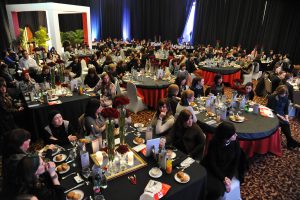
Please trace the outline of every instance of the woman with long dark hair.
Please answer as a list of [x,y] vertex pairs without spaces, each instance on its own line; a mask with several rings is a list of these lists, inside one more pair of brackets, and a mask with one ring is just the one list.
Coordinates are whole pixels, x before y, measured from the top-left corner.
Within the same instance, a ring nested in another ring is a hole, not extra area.
[[55,164],[52,162],[45,163],[39,156],[35,155],[27,155],[22,159],[18,165],[17,170],[15,187],[10,189],[11,194],[14,196],[31,195],[36,197],[40,200],[62,200],[66,198],[63,191],[64,189],[60,184],[57,174],[55,170]]
[[192,106],[190,106],[190,103],[194,101],[194,93],[193,91],[188,89],[189,90],[184,91],[181,96],[181,99],[176,108],[176,112],[175,117],[177,117],[180,113],[181,111],[185,109],[190,111],[192,113],[193,117],[193,122],[195,123],[197,122],[197,118],[194,111]]
[[196,99],[197,98],[203,96],[204,96],[204,78],[200,77],[195,77],[192,82],[191,90],[193,90],[195,94]]
[[193,159],[201,160],[203,156],[204,149],[205,143],[205,139],[206,137],[201,128],[195,123],[194,122],[192,113],[188,110],[187,111],[186,109],[181,111],[170,133],[172,134],[171,138],[171,143],[177,148],[186,154],[190,155]]
[[158,102],[158,104],[156,112],[152,120],[151,124],[154,128],[154,130],[155,134],[160,135],[168,135],[168,132],[172,127],[175,121],[174,117],[172,114],[172,112],[169,106],[168,107],[167,99],[160,99]]
[[90,99],[86,107],[86,110],[84,116],[84,126],[87,134],[99,135],[103,134],[106,128],[106,125],[104,120],[101,116],[100,114],[103,108],[100,104],[100,101],[97,99]]

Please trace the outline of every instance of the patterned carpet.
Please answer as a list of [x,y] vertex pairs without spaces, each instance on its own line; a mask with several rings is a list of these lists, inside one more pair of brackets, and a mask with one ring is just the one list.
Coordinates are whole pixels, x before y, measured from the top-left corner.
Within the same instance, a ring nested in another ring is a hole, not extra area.
[[[287,150],[286,145],[285,138],[282,134],[283,145],[282,143],[283,157],[278,157],[272,154],[256,155],[250,160],[250,168],[245,178],[245,182],[241,186],[242,200],[300,200],[300,153],[299,149],[293,150]],[[136,123],[138,122],[146,124],[153,115],[155,111],[143,111],[132,115],[133,122]],[[291,122],[292,133],[294,138],[298,141],[300,141],[300,123],[299,119],[293,119]],[[264,98],[255,97],[255,101],[264,104],[266,103]],[[226,88],[225,93],[226,95],[230,95],[232,89]],[[40,143],[32,145],[35,146],[40,145]],[[0,186],[1,184],[1,173],[0,175]],[[2,164],[0,161],[0,169]]]
[[[282,147],[283,155],[282,157],[278,157],[270,153],[263,155],[256,155],[250,159],[250,168],[245,178],[245,182],[241,186],[241,194],[243,200],[300,200],[300,153],[299,149],[293,150],[287,150],[285,136],[282,134]],[[143,111],[132,115],[133,122],[147,123],[147,122],[153,115],[155,111]],[[292,136],[298,141],[300,141],[300,123],[299,119],[294,119],[289,122],[291,122]],[[254,101],[265,105],[266,102],[265,98],[255,97]],[[225,95],[230,96],[231,92],[231,88],[225,88]]]

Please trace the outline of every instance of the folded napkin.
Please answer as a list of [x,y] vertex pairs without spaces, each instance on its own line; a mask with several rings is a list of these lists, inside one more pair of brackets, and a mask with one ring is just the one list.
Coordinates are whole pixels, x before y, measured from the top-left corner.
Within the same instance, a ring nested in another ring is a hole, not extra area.
[[154,180],[150,180],[146,186],[144,192],[140,197],[139,200],[157,200],[161,198],[166,195],[169,190],[171,187],[171,186],[164,183],[159,182]]
[[188,166],[195,162],[196,161],[192,158],[191,157],[187,157],[184,161],[182,161],[180,165],[184,167],[184,166]]

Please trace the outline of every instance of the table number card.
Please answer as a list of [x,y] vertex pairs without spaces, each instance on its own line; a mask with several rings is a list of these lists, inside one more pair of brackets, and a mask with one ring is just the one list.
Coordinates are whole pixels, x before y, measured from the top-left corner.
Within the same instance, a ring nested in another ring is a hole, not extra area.
[[89,167],[90,164],[89,159],[89,153],[88,152],[84,152],[80,154],[81,162],[81,164],[82,168],[86,168]]

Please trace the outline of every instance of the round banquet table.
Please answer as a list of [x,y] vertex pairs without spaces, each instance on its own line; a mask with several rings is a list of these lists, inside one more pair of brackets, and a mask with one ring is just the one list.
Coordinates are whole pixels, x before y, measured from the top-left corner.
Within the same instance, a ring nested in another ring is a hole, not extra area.
[[[264,154],[270,152],[278,156],[282,156],[281,143],[281,138],[279,128],[279,121],[277,117],[272,118],[264,117],[258,114],[244,112],[242,116],[245,116],[245,121],[241,123],[233,122],[235,126],[241,148],[246,152],[249,157],[252,157],[255,153]],[[206,116],[205,112],[197,114],[198,123],[204,132],[207,133],[207,145],[216,130],[218,123],[212,124],[210,125],[206,123],[211,120]],[[230,121],[227,117],[226,121]]]
[[234,80],[236,79],[240,79],[241,73],[240,68],[234,67],[209,67],[201,66],[201,65],[197,67],[202,70],[202,76],[204,79],[206,85],[213,85],[214,79],[215,74],[221,74],[223,79],[224,84],[225,83],[229,83],[231,87],[232,86],[234,85]]
[[126,77],[124,77],[123,80],[125,83],[129,81],[133,82],[136,85],[137,89],[138,96],[140,96],[145,104],[151,108],[152,108],[156,109],[157,105],[159,99],[164,98],[167,96],[167,89],[170,84],[172,84],[168,81],[162,80],[153,80],[152,78],[148,77],[144,77],[142,81],[139,81],[126,79]]

